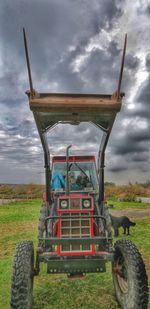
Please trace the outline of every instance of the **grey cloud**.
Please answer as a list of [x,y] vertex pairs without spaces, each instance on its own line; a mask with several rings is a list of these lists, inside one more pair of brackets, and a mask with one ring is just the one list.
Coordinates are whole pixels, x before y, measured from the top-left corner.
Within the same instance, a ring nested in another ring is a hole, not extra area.
[[[2,65],[2,74],[0,78],[0,103],[3,108],[7,107],[3,116],[1,127],[2,132],[6,133],[6,139],[0,141],[2,151],[0,155],[5,157],[5,161],[13,162],[16,166],[20,164],[26,168],[30,166],[35,169],[43,164],[43,155],[35,124],[30,119],[31,112],[28,107],[28,100],[23,93],[28,89],[27,75],[22,34],[22,27],[26,27],[34,85],[40,92],[45,91],[72,92],[93,92],[112,93],[117,87],[122,52],[113,33],[119,26],[119,19],[123,13],[124,5],[121,1],[114,1],[62,0],[44,0],[23,1],[16,0],[12,1],[1,1],[0,22]],[[141,85],[137,95],[137,104],[135,112],[124,109],[112,134],[110,145],[111,155],[121,154],[122,159],[138,162],[146,159],[149,139],[147,130],[127,133],[126,128],[122,139],[116,139],[117,132],[121,127],[121,119],[125,116],[130,119],[136,114],[148,120],[149,80],[146,85]],[[49,141],[52,151],[60,151],[59,146],[64,143],[63,138],[67,139],[66,143],[70,141],[82,151],[85,147],[88,152],[95,151],[101,136],[97,133],[95,129],[85,124],[75,128],[71,126],[56,128],[49,137]],[[127,91],[127,100],[135,81],[135,74],[138,70],[140,61],[136,55],[127,53],[122,90]],[[107,50],[101,45],[102,50],[95,48],[89,53],[86,48],[93,38],[103,31],[113,35]],[[111,173],[121,174],[121,169],[125,171],[126,165],[120,163],[111,167]],[[78,60],[81,56],[86,57],[78,72],[75,72],[74,61]],[[145,63],[147,70],[149,70],[149,56],[148,54]],[[26,180],[32,178],[32,168]],[[24,174],[23,170],[18,172],[19,177]],[[32,147],[37,147],[37,152],[33,151]],[[143,28],[141,24],[141,33]],[[136,169],[138,165],[134,164]]]
[[148,128],[144,130],[140,129],[142,130],[137,130],[135,133],[130,135],[130,140],[134,143],[138,142],[137,143],[143,142],[145,145],[147,144],[144,142],[149,141],[150,141],[150,136],[149,132],[150,128]]
[[[116,50],[116,43],[112,41],[109,46],[108,50],[101,50],[97,48],[93,48],[89,56],[85,62],[80,69],[80,73],[83,78],[86,82],[85,87],[89,92],[102,93],[111,93],[117,89],[118,85],[119,76],[120,70],[120,66],[122,55],[122,50],[118,49],[118,53],[114,57],[114,52],[112,49]],[[139,60],[138,57],[134,57],[128,53],[127,58],[127,67],[125,64],[122,86],[123,91],[127,90],[129,94],[134,78],[134,72],[137,68],[139,64]],[[112,47],[114,43],[114,47]]]
[[[14,0],[12,4],[6,2],[3,5],[2,26],[5,26],[1,29],[5,35],[5,40],[7,39],[7,44],[11,44],[11,47],[17,52],[18,47],[20,48],[22,43],[20,40],[22,26],[27,26],[27,31],[29,35],[30,42],[35,44],[30,44],[31,49],[35,50],[35,55],[45,56],[45,51],[51,56],[52,54],[57,58],[58,53],[59,55],[63,51],[56,48],[62,46],[64,51],[64,47],[73,43],[76,45],[83,45],[85,46],[90,37],[99,32],[101,28],[105,26],[106,22],[110,22],[121,10],[117,9],[115,1],[106,0],[104,5],[95,1],[91,2],[87,1],[62,1],[54,0],[50,2],[48,1],[40,1],[34,0],[31,2]],[[5,25],[5,19],[8,15],[10,22]],[[101,14],[103,14],[103,18],[100,18]],[[50,49],[45,48],[51,46]],[[80,4],[80,10],[78,9]]]
[[[97,142],[100,138],[100,136],[99,132],[95,127],[91,125],[91,126],[87,123],[83,123],[77,126],[68,125],[59,125],[53,130],[49,136],[49,142],[50,146],[56,144],[60,145],[61,143],[63,146],[62,137],[63,134],[64,144],[71,143],[72,143],[73,146],[77,146],[79,147],[83,145],[84,145],[85,149],[88,149],[88,145],[91,143],[95,144],[95,148],[97,146]],[[61,131],[61,135],[60,133]]]
[[[7,157],[8,162],[11,161],[15,164],[26,164],[31,166],[31,168],[35,167],[38,168],[38,164],[43,165],[43,152],[39,138],[36,131],[32,130],[33,126],[31,121],[25,120],[17,126],[7,126],[7,135],[4,139],[0,141],[1,153],[0,158],[4,158]],[[70,125],[60,125],[53,130],[48,138],[50,146],[50,152],[58,154],[65,154],[65,147],[70,143],[72,143],[72,150],[79,147],[85,149],[87,153],[94,151],[95,153],[97,138],[92,136],[96,133],[96,128],[93,128],[89,131],[87,124],[81,124],[78,128]],[[60,145],[64,146],[63,153],[59,151]],[[6,132],[6,127],[1,126],[2,132]],[[62,143],[62,135],[63,135],[66,142]],[[18,136],[19,133],[20,139]],[[36,150],[33,149],[36,147]],[[34,139],[36,136],[36,140]]]
[[148,105],[150,105],[150,76],[149,76],[141,89],[139,94],[137,98],[137,101],[141,103],[143,106],[144,107]]
[[36,127],[33,123],[33,122],[29,120],[25,120],[17,126],[15,126],[9,129],[8,132],[14,134],[14,133],[16,134],[20,134],[21,136],[28,137],[38,137],[38,133],[37,132]]
[[149,129],[140,130],[140,129],[135,127],[135,128],[129,125],[127,129],[123,131],[123,128],[122,130],[122,134],[118,136],[117,130],[115,131],[114,129],[114,134],[112,134],[112,137],[109,144],[109,149],[111,152],[112,159],[113,157],[116,163],[111,165],[113,166],[109,166],[109,171],[117,173],[117,169],[121,171],[122,168],[125,172],[125,169],[128,170],[128,175],[133,173],[130,171],[135,171],[135,175],[137,172],[139,173],[144,170],[146,165],[147,171],[148,173],[149,169],[149,156],[150,142]]
[[150,15],[150,5],[148,5],[146,11],[147,14]]
[[114,57],[118,57],[120,53],[121,50],[120,49],[118,46],[117,42],[113,41],[111,41],[108,47],[107,52],[109,53]]
[[137,153],[142,155],[143,152],[148,151],[150,142],[149,126],[142,128],[142,122],[141,122],[139,127],[138,122],[138,121],[142,120],[137,118],[137,123],[136,121],[131,119],[127,127],[121,127],[121,132],[119,129],[122,118],[122,117],[120,118],[116,124],[116,125],[112,133],[112,136],[109,145],[113,154],[116,155],[121,155],[124,157],[129,154],[132,155],[133,153]]
[[94,92],[101,93],[99,92],[106,93],[112,93],[116,88],[116,76],[119,75],[118,69],[116,64],[115,62],[115,67],[113,67],[114,63],[113,62],[113,58],[109,56],[109,55],[106,50],[100,50],[96,48],[94,48],[90,54],[90,55],[82,67],[80,73],[86,81],[86,88],[89,92],[93,91]]
[[107,168],[106,169],[106,177],[107,181],[111,181],[113,179],[115,174],[115,182],[119,184],[125,184],[131,182],[135,183],[136,182],[140,182],[138,183],[144,182],[149,179],[149,173],[150,171],[149,164],[143,161],[137,162],[130,161],[123,163],[125,162],[121,161],[117,164],[114,164],[114,166]]
[[[143,118],[149,122],[150,116],[150,74],[147,78],[140,86],[135,97],[135,102],[132,103],[135,103],[135,109],[131,110],[128,111],[128,117],[138,116],[142,118]],[[147,61],[149,61],[148,59]]]
[[144,146],[138,143],[132,143],[134,142],[127,139],[119,143],[118,144],[114,150],[114,154],[124,155],[136,152],[140,152],[140,153],[147,150],[146,146]]
[[134,162],[132,161],[137,162],[148,162],[149,161],[149,157],[148,150],[147,152],[139,153],[134,153],[129,155],[131,156],[128,156],[128,161]]
[[127,54],[125,62],[125,67],[129,69],[130,70],[134,70],[138,68],[140,61],[138,57],[136,56],[132,56],[131,54]]
[[[102,28],[111,24],[112,20],[117,17],[120,16],[121,12],[119,8],[117,8],[116,3],[109,0],[105,1],[103,4],[96,1],[92,2],[85,1],[81,2],[65,1],[32,1],[29,6],[28,2],[15,0],[12,4],[6,2],[3,6],[2,25],[4,41],[3,42],[3,61],[7,67],[14,60],[17,65],[18,71],[21,69],[20,65],[24,66],[25,64],[21,29],[24,25],[27,29],[31,62],[34,74],[35,86],[36,88],[36,78],[38,75],[38,80],[42,80],[45,76],[49,82],[58,81],[60,91],[76,91],[82,92],[82,82],[80,77],[73,73],[69,65],[68,56],[63,62],[62,59],[63,55],[67,53],[68,54],[67,50],[70,45],[74,45],[76,48],[76,55],[83,51],[92,36],[100,32]],[[5,25],[6,16],[9,16],[9,22]],[[70,53],[70,62],[72,61],[71,56],[74,57],[74,53]]]
[[145,60],[145,65],[148,72],[150,73],[150,53],[148,53]]
[[127,170],[128,169],[127,166],[122,166],[124,165],[119,166],[115,165],[117,166],[112,166],[108,168],[108,171],[115,173],[123,172]]

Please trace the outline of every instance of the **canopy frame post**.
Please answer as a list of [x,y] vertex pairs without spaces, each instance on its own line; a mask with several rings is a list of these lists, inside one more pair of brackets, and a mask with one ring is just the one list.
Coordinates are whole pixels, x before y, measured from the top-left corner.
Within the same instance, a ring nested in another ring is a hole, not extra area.
[[50,153],[47,140],[46,132],[43,132],[42,128],[41,130],[41,126],[39,118],[37,113],[35,112],[34,111],[34,116],[37,127],[41,142],[43,148],[44,156],[44,163],[45,173],[46,191],[46,201],[50,203],[51,201],[51,176],[50,159]]

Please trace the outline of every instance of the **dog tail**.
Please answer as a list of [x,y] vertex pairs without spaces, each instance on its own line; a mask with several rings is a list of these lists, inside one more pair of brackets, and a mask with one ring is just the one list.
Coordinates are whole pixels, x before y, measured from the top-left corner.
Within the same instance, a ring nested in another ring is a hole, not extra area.
[[137,224],[134,222],[130,221],[131,226],[135,226]]

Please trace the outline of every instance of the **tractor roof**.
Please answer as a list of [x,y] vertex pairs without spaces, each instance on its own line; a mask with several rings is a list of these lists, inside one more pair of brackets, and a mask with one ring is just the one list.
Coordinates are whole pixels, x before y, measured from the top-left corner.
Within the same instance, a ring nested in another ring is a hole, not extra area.
[[125,37],[123,53],[121,65],[119,78],[118,87],[116,92],[112,94],[73,94],[69,93],[65,94],[59,93],[39,93],[35,91],[33,87],[31,71],[25,29],[23,29],[24,41],[28,73],[30,87],[30,91],[27,93],[29,97],[29,101],[30,107],[33,112],[38,129],[40,135],[42,134],[55,125],[59,123],[63,123],[78,124],[81,122],[91,122],[105,131],[109,130],[112,126],[116,115],[118,111],[120,111],[122,99],[123,94],[120,93],[123,71],[125,55],[126,48],[127,34]]
[[33,92],[35,93],[31,96],[28,92],[30,108],[33,112],[35,116],[36,121],[40,127],[42,131],[46,131],[55,124],[62,123],[78,124],[81,122],[91,122],[99,125],[102,129],[107,130],[111,125],[117,113],[121,108],[122,94],[118,98],[117,93],[112,95],[98,94],[74,94],[48,93],[46,94]]

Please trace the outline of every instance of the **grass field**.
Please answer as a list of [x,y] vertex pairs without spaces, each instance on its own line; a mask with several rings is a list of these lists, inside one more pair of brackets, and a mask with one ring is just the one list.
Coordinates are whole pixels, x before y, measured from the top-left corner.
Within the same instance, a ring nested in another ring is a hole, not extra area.
[[[109,263],[107,266],[107,272],[103,274],[90,274],[86,276],[84,280],[71,281],[67,279],[66,275],[47,275],[45,265],[42,265],[40,275],[35,279],[34,290],[34,309],[74,309],[78,307],[84,309],[99,309],[115,309],[119,308],[115,298],[111,275],[111,267]],[[0,309],[8,309],[9,307],[10,284],[11,280],[12,262],[15,251],[16,244],[25,239],[32,239],[36,248],[37,243],[36,239],[37,235],[37,230],[40,202],[41,201],[36,200],[28,202],[22,202],[10,205],[0,206],[0,289]],[[142,218],[134,220],[138,224],[131,230],[132,236],[125,237],[130,239],[137,245],[143,256],[146,265],[147,273],[150,275],[150,218]],[[114,202],[116,210],[120,209],[135,208],[141,209],[150,207],[141,203],[118,203]],[[121,238],[125,239],[124,234]]]

